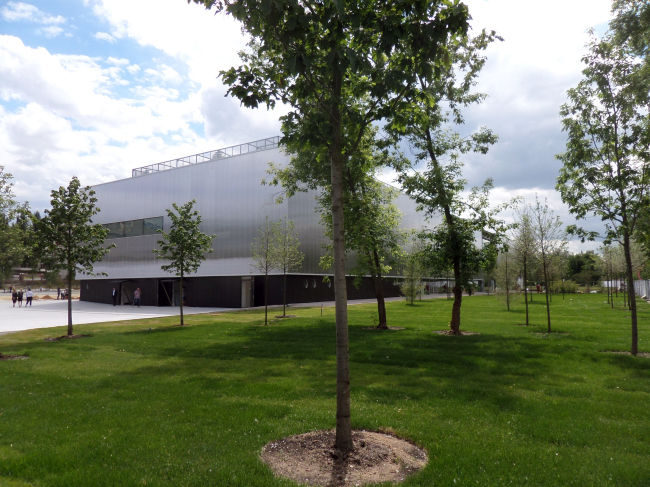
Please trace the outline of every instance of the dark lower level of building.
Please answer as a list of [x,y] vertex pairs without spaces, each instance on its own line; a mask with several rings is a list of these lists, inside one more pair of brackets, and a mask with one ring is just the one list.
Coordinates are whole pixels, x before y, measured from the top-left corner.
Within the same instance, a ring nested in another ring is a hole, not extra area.
[[[112,289],[116,290],[116,305],[132,305],[134,292],[138,287],[141,292],[141,305],[146,306],[178,306],[183,295],[185,305],[193,307],[208,307],[241,308],[265,305],[265,276],[215,276],[213,277],[192,277],[184,278],[183,283],[184,292],[181,294],[180,279],[174,278],[112,279],[82,280],[80,288],[80,300],[85,301],[113,304]],[[307,276],[303,275],[286,275],[286,304],[330,301],[334,300],[334,289],[333,282],[324,282],[322,275]],[[364,278],[358,288],[353,285],[353,277],[347,277],[347,299],[366,299],[375,297],[374,287],[371,278]],[[283,276],[268,276],[268,305],[282,305],[285,285]],[[400,296],[399,279],[385,277],[383,281],[385,298]]]

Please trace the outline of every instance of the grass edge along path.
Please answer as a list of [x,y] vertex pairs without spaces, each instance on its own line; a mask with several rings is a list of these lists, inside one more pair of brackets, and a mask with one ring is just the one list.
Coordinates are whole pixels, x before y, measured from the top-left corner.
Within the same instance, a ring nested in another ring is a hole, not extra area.
[[[258,457],[263,445],[275,439],[334,426],[335,396],[335,334],[333,309],[293,308],[296,317],[268,327],[258,327],[262,310],[187,317],[189,327],[173,327],[176,317],[78,326],[77,331],[93,337],[45,343],[45,337],[62,335],[62,329],[40,329],[0,336],[0,352],[31,357],[27,360],[0,362],[0,486],[88,486],[144,485],[287,486],[297,484],[275,477]],[[601,352],[605,350],[627,351],[629,344],[629,313],[619,308],[611,310],[600,294],[553,297],[552,309],[555,334],[544,334],[544,303],[531,303],[531,327],[521,327],[524,302],[517,302],[510,313],[491,295],[463,299],[463,329],[481,334],[457,337],[432,334],[448,326],[451,302],[443,299],[418,302],[414,307],[401,302],[388,303],[389,324],[405,330],[381,332],[364,329],[373,323],[373,304],[349,307],[353,428],[386,431],[409,439],[429,452],[429,465],[402,484],[408,486],[455,485],[650,485],[650,359]],[[650,350],[650,305],[639,303],[640,351]]]

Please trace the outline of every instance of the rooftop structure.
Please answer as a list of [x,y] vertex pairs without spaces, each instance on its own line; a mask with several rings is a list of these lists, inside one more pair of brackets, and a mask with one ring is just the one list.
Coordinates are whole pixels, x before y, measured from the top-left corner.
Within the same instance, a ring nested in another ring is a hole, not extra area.
[[132,170],[132,177],[137,177],[145,175],[178,168],[190,165],[199,164],[222,159],[254,152],[279,148],[280,136],[272,137],[215,150],[196,154],[136,168]]

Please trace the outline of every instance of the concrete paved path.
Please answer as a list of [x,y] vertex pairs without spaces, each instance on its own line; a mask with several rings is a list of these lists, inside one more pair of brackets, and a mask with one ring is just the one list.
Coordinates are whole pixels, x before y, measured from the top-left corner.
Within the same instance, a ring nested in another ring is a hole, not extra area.
[[[55,300],[35,301],[31,307],[26,307],[23,300],[23,307],[13,307],[10,299],[0,299],[0,334],[37,328],[45,328],[63,326],[67,326],[67,301]],[[72,304],[73,312],[73,325],[78,325],[92,323],[118,321],[179,315],[179,307],[147,307],[115,306],[104,304],[73,300]],[[229,311],[225,308],[206,308],[184,307],[184,315]]]
[[[31,329],[67,326],[67,301],[59,300],[36,300],[31,307],[21,307],[13,307],[10,297],[5,294],[0,294],[0,335],[12,332]],[[81,301],[73,299],[72,303],[73,311],[73,325],[160,317],[179,316],[179,307],[144,307],[119,306]],[[208,308],[184,307],[184,315],[219,312],[235,311],[231,308]],[[335,302],[315,302],[308,303],[293,304],[289,307],[333,307]],[[371,303],[376,303],[374,299],[348,300],[348,305]],[[447,298],[445,294],[426,295],[422,299]],[[398,298],[387,298],[386,301],[404,300],[403,296]],[[282,306],[273,306],[268,309],[281,310]],[[468,299],[465,294],[462,299]]]

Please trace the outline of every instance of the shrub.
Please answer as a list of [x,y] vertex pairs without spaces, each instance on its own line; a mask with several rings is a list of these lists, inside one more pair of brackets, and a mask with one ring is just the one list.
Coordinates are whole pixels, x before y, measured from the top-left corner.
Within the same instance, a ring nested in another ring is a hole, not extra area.
[[554,282],[551,289],[553,293],[559,294],[563,292],[569,294],[573,294],[577,293],[579,288],[578,284],[573,281],[565,281],[563,282]]

